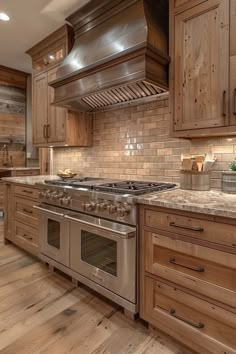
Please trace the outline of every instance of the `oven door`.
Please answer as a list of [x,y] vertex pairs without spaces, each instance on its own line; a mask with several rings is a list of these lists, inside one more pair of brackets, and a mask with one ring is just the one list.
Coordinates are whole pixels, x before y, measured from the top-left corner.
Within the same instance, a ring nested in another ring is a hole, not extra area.
[[131,227],[78,213],[76,214],[69,214],[64,217],[70,221],[70,268],[78,273],[118,295],[128,300],[133,303],[136,303],[136,228]]
[[39,249],[41,253],[62,264],[69,267],[69,225],[68,221],[64,217],[65,215],[62,209],[46,205],[40,205],[34,207],[40,211],[39,216],[40,223],[39,232]]

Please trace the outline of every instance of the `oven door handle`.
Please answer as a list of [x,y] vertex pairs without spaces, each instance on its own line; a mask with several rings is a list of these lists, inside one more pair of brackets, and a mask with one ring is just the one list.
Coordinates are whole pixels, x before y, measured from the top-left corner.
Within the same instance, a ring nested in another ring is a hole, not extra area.
[[134,238],[136,234],[136,230],[134,229],[126,232],[124,231],[114,230],[108,227],[96,224],[88,221],[82,220],[73,216],[67,215],[65,215],[65,219],[67,219],[79,223],[90,226],[94,227],[107,231],[111,232],[114,234],[116,234],[125,239],[129,239]]
[[63,217],[65,216],[65,214],[54,211],[53,211],[49,209],[44,208],[37,205],[36,205],[32,207],[40,211],[42,211],[46,213],[48,213],[56,216]]

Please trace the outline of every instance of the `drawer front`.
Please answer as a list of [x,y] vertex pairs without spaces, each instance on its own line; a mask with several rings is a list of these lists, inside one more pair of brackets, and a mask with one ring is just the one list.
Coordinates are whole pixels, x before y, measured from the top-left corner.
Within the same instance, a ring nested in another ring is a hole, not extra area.
[[37,200],[38,200],[38,194],[39,192],[37,188],[33,188],[26,186],[14,186],[14,194],[16,195],[25,197],[30,198]]
[[36,246],[38,246],[39,242],[39,235],[38,230],[28,225],[26,225],[20,222],[16,221],[15,224],[15,237],[20,238]]
[[214,305],[209,302],[196,297],[180,289],[174,285],[168,284],[164,282],[154,280],[145,276],[145,307],[144,312],[151,321],[153,325],[159,326],[163,321],[167,326],[180,330],[194,342],[215,353],[235,353],[236,347],[236,327],[235,314]]
[[39,170],[16,170],[15,172],[15,176],[35,176],[40,174]]
[[145,226],[146,226],[173,233],[185,236],[192,237],[199,240],[211,242],[212,244],[216,244],[221,245],[232,247],[236,249],[236,226],[227,224],[220,223],[189,217],[162,212],[146,209],[145,212]]
[[17,221],[14,224],[14,238],[13,242],[17,244],[21,247],[25,249],[34,254],[38,254],[38,241],[39,237],[38,234],[38,230],[34,228]]
[[16,197],[14,203],[14,211],[15,219],[23,222],[27,224],[36,228],[38,228],[39,221],[38,218],[38,210],[35,209],[34,206],[37,203],[34,201]]
[[159,276],[175,282],[188,288],[201,293],[228,304],[232,306],[236,307],[236,255],[230,254],[182,241],[176,240],[155,233],[145,232],[145,270],[150,273]]

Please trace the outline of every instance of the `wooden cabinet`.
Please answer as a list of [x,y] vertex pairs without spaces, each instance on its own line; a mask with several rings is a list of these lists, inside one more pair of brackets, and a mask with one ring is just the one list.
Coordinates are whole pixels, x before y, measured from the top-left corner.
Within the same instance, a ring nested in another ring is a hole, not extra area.
[[4,188],[4,237],[6,241],[10,241],[27,251],[37,256],[38,256],[39,232],[39,220],[38,211],[34,207],[38,202],[38,189],[33,186],[19,184],[5,183]]
[[140,293],[140,316],[154,326],[164,331],[202,354],[219,353],[233,354],[236,350],[236,339],[234,334],[236,330],[236,249],[235,239],[236,235],[236,224],[234,220],[201,215],[185,212],[174,211],[148,206],[142,206],[140,219],[141,241],[140,247],[141,253],[140,282],[141,286]]
[[70,27],[66,25],[45,39],[27,52],[33,58],[33,78],[32,82],[33,88],[33,143],[39,147],[58,146],[92,146],[92,113],[73,112],[63,108],[59,108],[52,105],[54,97],[54,89],[48,85],[50,82],[56,79],[56,72],[61,62],[69,52],[72,46],[73,40],[73,31]]
[[33,78],[33,135],[33,144],[43,144],[47,142],[47,136],[46,132],[47,126],[48,102],[47,104],[48,86],[47,73],[43,73],[38,76]]
[[186,138],[208,136],[235,135],[236,115],[236,47],[232,38],[236,25],[236,9],[235,0],[198,0],[182,1],[172,0],[170,8],[170,52],[171,56],[170,79],[170,98],[173,127],[173,136]]

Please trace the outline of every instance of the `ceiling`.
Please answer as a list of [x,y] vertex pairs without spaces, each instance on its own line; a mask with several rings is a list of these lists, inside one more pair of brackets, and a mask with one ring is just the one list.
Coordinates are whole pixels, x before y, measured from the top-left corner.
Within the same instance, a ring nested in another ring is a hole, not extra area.
[[31,72],[31,58],[25,52],[55,30],[65,23],[65,18],[90,0],[0,0],[0,12],[6,12],[10,17],[10,21],[6,22],[0,21],[0,64],[5,66],[26,72]]

